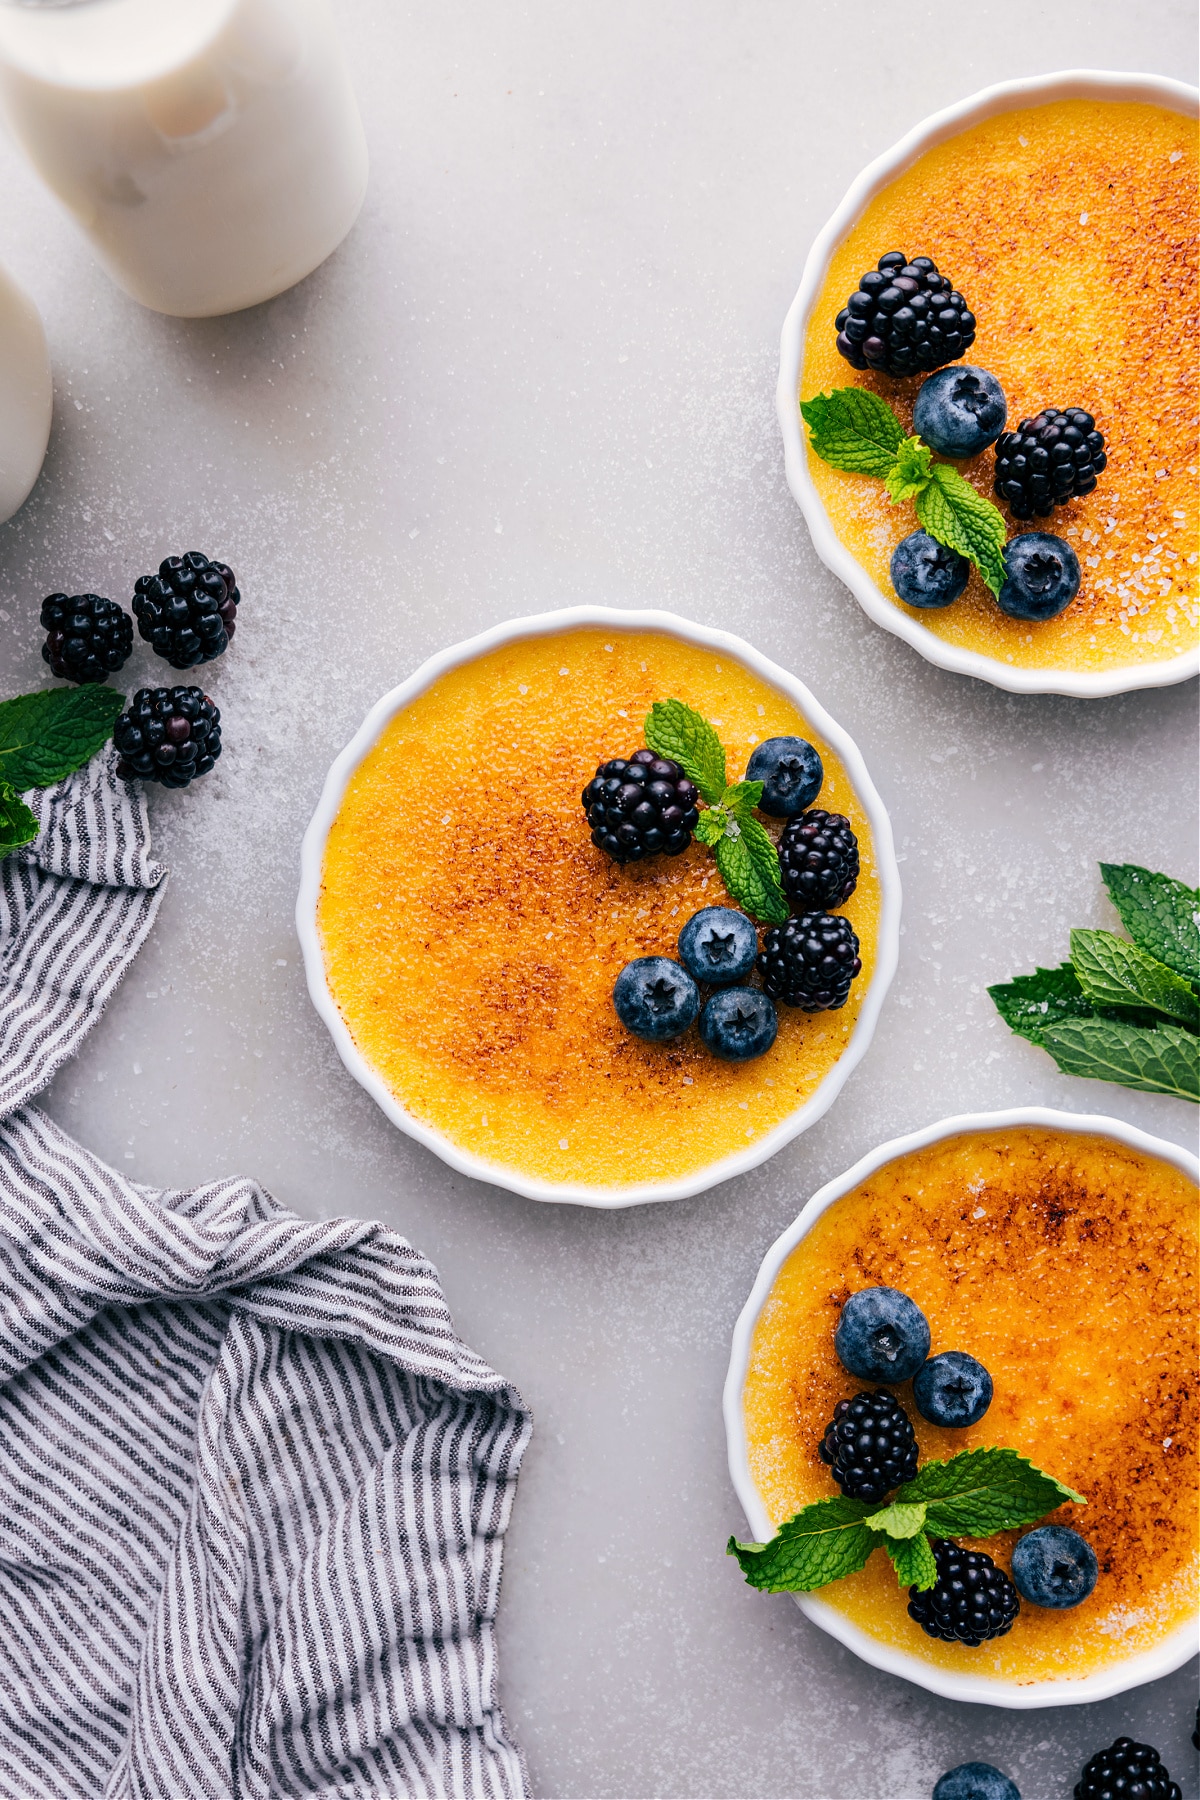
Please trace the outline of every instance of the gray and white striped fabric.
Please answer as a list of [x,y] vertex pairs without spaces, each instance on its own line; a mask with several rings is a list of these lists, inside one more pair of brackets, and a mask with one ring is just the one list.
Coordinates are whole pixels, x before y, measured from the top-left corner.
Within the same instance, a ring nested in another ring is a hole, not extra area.
[[[0,1795],[18,1800],[282,1800],[286,1797],[524,1796],[523,1762],[498,1703],[494,1630],[503,1540],[531,1422],[520,1396],[457,1338],[435,1271],[399,1236],[369,1222],[300,1220],[246,1178],[157,1193],[110,1169],[27,1105],[0,1121]],[[3,1093],[18,1093],[73,1049],[147,931],[161,874],[146,859],[145,815],[93,768],[71,794],[47,799],[47,828],[33,858],[0,866],[8,939],[2,968],[20,971],[0,993]]]

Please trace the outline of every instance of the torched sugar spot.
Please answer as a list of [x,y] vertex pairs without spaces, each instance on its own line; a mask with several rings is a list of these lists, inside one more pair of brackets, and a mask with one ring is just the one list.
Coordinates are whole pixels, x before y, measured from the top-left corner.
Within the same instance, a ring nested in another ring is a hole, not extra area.
[[[868,823],[837,757],[780,692],[726,656],[655,633],[615,633],[585,630],[504,645],[451,672],[397,715],[350,781],[326,847],[319,921],[330,989],[360,1052],[412,1115],[485,1160],[546,1180],[612,1187],[678,1178],[743,1149],[808,1101],[848,1044],[874,965],[880,906],[879,882]],[[647,1045],[622,1029],[611,1006],[612,985],[623,964],[640,955],[675,954],[679,931],[694,910],[728,900],[710,853],[697,843],[682,855],[619,869],[592,845],[579,796],[600,762],[642,746],[642,722],[654,699],[682,698],[717,723],[733,778],[741,775],[755,743],[774,735],[806,735],[822,753],[826,778],[817,804],[847,815],[859,838],[863,875],[845,911],[860,937],[863,969],[843,1010],[809,1016],[781,1006],[779,1037],[767,1056],[742,1066],[719,1063],[704,1050],[695,1027],[673,1044]]]
[[[977,318],[977,339],[963,360],[996,374],[1009,401],[1009,428],[1048,405],[1085,407],[1106,436],[1109,462],[1092,494],[1041,520],[1015,521],[1004,511],[1010,534],[1037,529],[1065,537],[1081,561],[1081,593],[1059,618],[1037,625],[1004,616],[974,572],[964,597],[947,609],[913,613],[930,632],[958,646],[1025,667],[1095,669],[1169,659],[1192,650],[1197,640],[1198,418],[1200,395],[1195,229],[1197,198],[1195,122],[1151,105],[1082,99],[1049,103],[988,119],[929,151],[873,201],[835,253],[807,329],[802,397],[849,384],[868,385],[893,405],[909,430],[920,377],[901,381],[853,370],[835,351],[833,320],[864,272],[888,249],[928,255],[964,294]],[[809,455],[809,472],[841,540],[898,608],[888,569],[894,545],[918,526],[910,505],[890,506],[880,483],[833,470]],[[979,490],[993,500],[991,449],[957,466]]]
[[[833,1350],[834,1327],[846,1295],[869,1285],[892,1285],[913,1296],[931,1321],[932,1351],[966,1350],[985,1364],[995,1381],[994,1401],[978,1425],[959,1432],[933,1426],[916,1413],[910,1382],[895,1389],[916,1429],[922,1460],[992,1444],[1009,1445],[1086,1497],[1086,1506],[1066,1505],[1051,1517],[1081,1530],[1097,1553],[1101,1574],[1093,1595],[1079,1607],[1058,1613],[1024,1604],[1011,1634],[973,1650],[930,1640],[910,1618],[887,1559],[878,1552],[861,1573],[820,1590],[820,1597],[875,1639],[942,1668],[1020,1682],[1075,1679],[1152,1647],[1194,1614],[1197,1592],[1196,1189],[1182,1172],[1107,1139],[1027,1128],[957,1137],[891,1162],[823,1213],[783,1266],[756,1327],[744,1395],[750,1471],[776,1526],[810,1502],[838,1492],[815,1450],[836,1402],[868,1386],[845,1373]],[[1017,1531],[978,1543],[1007,1568]]]

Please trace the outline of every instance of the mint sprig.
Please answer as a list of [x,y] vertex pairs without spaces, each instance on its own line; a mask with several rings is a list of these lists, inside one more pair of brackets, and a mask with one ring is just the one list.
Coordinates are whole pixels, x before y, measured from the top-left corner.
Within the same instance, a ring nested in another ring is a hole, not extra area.
[[1041,969],[987,990],[1012,1032],[1048,1051],[1064,1073],[1200,1102],[1200,894],[1178,880],[1131,865],[1101,865],[1102,875],[1132,941],[1103,930],[1076,930],[1070,936],[1071,961],[1054,970]]
[[783,923],[791,915],[783,891],[778,856],[774,843],[754,812],[762,796],[763,783],[754,781],[727,782],[725,751],[713,725],[694,709],[674,698],[654,703],[643,725],[647,745],[659,755],[676,761],[709,804],[700,813],[695,835],[714,852],[717,868],[732,899],[751,916],[769,923]]
[[949,464],[934,464],[930,448],[917,436],[906,436],[896,413],[878,396],[867,389],[848,387],[800,402],[800,411],[809,429],[809,446],[818,457],[834,468],[883,479],[892,503],[913,502],[919,523],[935,539],[971,561],[992,593],[998,595],[1007,577],[1002,557],[1007,531],[1002,513]]
[[785,1523],[767,1544],[741,1543],[731,1537],[726,1552],[736,1557],[750,1585],[768,1591],[813,1591],[862,1568],[875,1548],[883,1548],[892,1560],[900,1585],[930,1589],[938,1578],[929,1536],[980,1537],[1034,1523],[1067,1501],[1085,1505],[1083,1497],[1009,1448],[992,1447],[962,1453],[945,1462],[927,1461],[888,1506],[843,1497],[813,1503]]
[[0,703],[0,779],[19,793],[55,784],[88,762],[111,736],[113,726],[124,705],[124,696],[107,686],[91,685],[69,688],[49,689],[21,695]]
[[0,781],[0,857],[34,840],[39,832],[38,821],[12,784],[6,781]]

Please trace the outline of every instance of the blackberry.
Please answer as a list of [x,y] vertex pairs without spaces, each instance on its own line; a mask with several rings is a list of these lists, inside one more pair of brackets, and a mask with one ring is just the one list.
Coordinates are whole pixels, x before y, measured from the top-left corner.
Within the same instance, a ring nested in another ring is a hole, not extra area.
[[133,622],[120,606],[109,599],[90,593],[74,596],[54,592],[43,600],[39,620],[49,633],[41,653],[54,676],[81,684],[105,683],[109,675],[121,669],[133,649]]
[[847,918],[812,911],[767,931],[757,963],[765,991],[774,999],[806,1011],[835,1010],[846,1004],[852,982],[861,970],[858,939]]
[[175,669],[186,669],[223,655],[236,629],[236,610],[241,597],[232,569],[193,550],[181,556],[165,558],[156,575],[141,576],[136,583],[132,604],[142,638]]
[[1054,508],[1091,492],[1107,463],[1104,438],[1090,413],[1078,408],[1063,410],[1050,407],[1030,419],[1022,419],[1016,430],[1002,433],[996,441],[994,483],[996,493],[1018,520],[1049,516]]
[[960,358],[974,342],[976,321],[963,297],[927,256],[914,257],[910,263],[900,251],[881,256],[876,269],[863,274],[859,287],[836,318],[837,350],[856,370],[873,369],[898,378],[931,371]]
[[939,1574],[934,1588],[921,1592],[914,1586],[909,1589],[908,1613],[929,1636],[949,1642],[958,1642],[973,1647],[1009,1632],[1021,1608],[1018,1593],[1009,1578],[985,1552],[969,1551],[948,1540],[933,1538],[929,1539]]
[[698,820],[698,791],[675,761],[659,757],[652,750],[641,748],[628,759],[613,759],[601,764],[580,797],[591,828],[592,842],[620,865],[656,854],[678,855],[687,848]]
[[842,905],[855,891],[860,867],[858,841],[846,817],[813,808],[788,822],[778,845],[782,882],[794,912],[812,912]]
[[899,1402],[883,1388],[839,1401],[819,1447],[818,1454],[845,1495],[867,1501],[879,1501],[917,1474],[918,1451],[913,1427]]
[[1108,1748],[1093,1755],[1086,1764],[1074,1789],[1074,1800],[1181,1800],[1181,1787],[1172,1780],[1157,1749],[1122,1735]]
[[185,787],[196,777],[210,771],[221,752],[220,712],[199,687],[177,686],[172,688],[142,689],[136,693],[127,711],[117,719],[112,736],[120,757],[117,773],[125,779],[153,780],[172,788]]

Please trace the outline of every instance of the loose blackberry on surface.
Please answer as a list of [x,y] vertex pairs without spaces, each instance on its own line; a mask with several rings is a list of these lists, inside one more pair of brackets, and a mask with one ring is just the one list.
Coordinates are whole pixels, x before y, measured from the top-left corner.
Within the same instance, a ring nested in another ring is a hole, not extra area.
[[878,1502],[917,1474],[918,1450],[912,1424],[897,1399],[883,1388],[839,1401],[818,1448],[819,1459],[829,1467],[835,1481],[847,1497]]
[[938,1572],[937,1583],[925,1592],[911,1586],[907,1613],[930,1637],[974,1647],[1009,1632],[1020,1610],[1020,1599],[1011,1581],[986,1553],[967,1550],[947,1539],[929,1539]]
[[1122,1735],[1108,1748],[1093,1755],[1086,1764],[1074,1789],[1074,1800],[1182,1800],[1180,1785],[1172,1780],[1157,1749]]
[[224,653],[236,629],[236,611],[241,598],[232,569],[195,551],[164,559],[156,575],[141,576],[136,583],[132,604],[142,638],[176,669],[186,669],[212,660]]
[[814,808],[789,821],[782,834],[778,850],[783,887],[794,912],[810,913],[841,905],[854,893],[860,870],[858,841],[846,817]]
[[126,711],[116,721],[112,737],[120,756],[116,772],[122,777],[156,781],[167,787],[181,788],[211,770],[221,753],[220,711],[198,686],[138,690]]
[[846,917],[811,911],[767,931],[757,963],[765,991],[773,999],[806,1011],[837,1010],[846,1004],[852,983],[861,970],[858,938]]
[[815,800],[823,783],[824,772],[820,755],[812,744],[800,737],[775,737],[766,740],[754,749],[746,768],[746,780],[763,782],[763,793],[758,804],[759,810],[772,816],[790,818],[801,812]]
[[851,1294],[843,1304],[834,1336],[834,1351],[845,1369],[856,1377],[877,1382],[897,1383],[916,1377],[928,1354],[931,1342],[930,1326],[923,1312],[909,1296],[889,1286],[871,1286]]
[[838,351],[853,368],[878,370],[898,378],[933,370],[960,358],[974,342],[976,321],[966,302],[928,256],[916,256],[910,263],[901,252],[890,252],[880,257],[876,270],[866,272],[835,321]]
[[1061,409],[1049,407],[1030,419],[1022,419],[1015,431],[1001,433],[996,443],[995,492],[1018,520],[1049,516],[1055,507],[1092,492],[1107,463],[1104,435],[1096,429],[1093,415],[1079,408]]
[[612,759],[600,765],[581,796],[593,843],[618,864],[627,864],[655,854],[678,855],[687,848],[699,818],[697,789],[673,760],[658,757],[653,751],[642,747],[627,759]]
[[74,596],[58,593],[47,596],[41,604],[40,622],[49,632],[41,654],[54,676],[81,684],[100,684],[123,666],[133,648],[133,624],[128,614],[112,600],[90,593]]
[[967,586],[971,565],[967,558],[939,542],[923,530],[916,530],[898,544],[891,558],[890,575],[896,593],[905,604],[925,610],[947,607],[959,598]]

